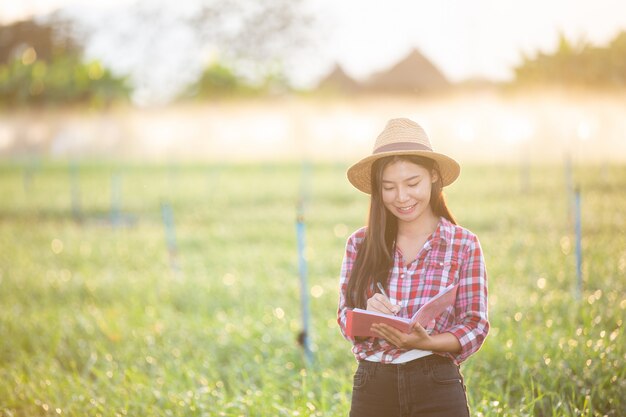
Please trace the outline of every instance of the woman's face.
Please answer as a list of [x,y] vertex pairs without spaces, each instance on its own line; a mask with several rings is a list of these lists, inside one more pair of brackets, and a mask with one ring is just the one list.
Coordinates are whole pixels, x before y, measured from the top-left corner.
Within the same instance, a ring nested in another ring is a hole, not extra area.
[[405,160],[400,160],[391,163],[384,168],[382,176],[382,200],[386,208],[402,222],[411,222],[419,218],[425,213],[431,213],[429,204],[432,184],[437,180],[436,173],[432,173],[424,167]]

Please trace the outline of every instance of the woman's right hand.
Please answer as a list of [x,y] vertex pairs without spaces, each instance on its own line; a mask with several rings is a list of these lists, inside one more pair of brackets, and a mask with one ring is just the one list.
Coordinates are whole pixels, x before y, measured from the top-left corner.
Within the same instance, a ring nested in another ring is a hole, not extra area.
[[395,315],[401,310],[401,306],[392,304],[388,298],[382,294],[376,292],[372,297],[367,300],[367,310],[374,311],[386,314]]

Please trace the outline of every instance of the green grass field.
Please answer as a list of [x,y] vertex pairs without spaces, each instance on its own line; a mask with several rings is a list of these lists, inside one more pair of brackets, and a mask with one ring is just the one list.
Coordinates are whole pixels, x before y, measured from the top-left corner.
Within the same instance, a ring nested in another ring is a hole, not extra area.
[[[301,169],[297,164],[261,165],[150,165],[78,164],[74,172],[64,163],[25,164],[4,162],[0,167],[0,416],[347,416],[351,386],[356,363],[336,324],[338,275],[347,235],[365,222],[368,199],[348,185],[343,164],[312,165],[307,195],[306,230],[314,364],[307,366],[296,338],[301,329],[300,297],[295,227],[296,205],[301,189]],[[472,411],[475,416],[626,416],[626,336],[626,165],[577,167],[573,175],[582,188],[584,275],[582,295],[576,299],[575,240],[562,166],[531,166],[529,178],[522,178],[520,167],[466,166],[459,181],[447,190],[448,201],[459,222],[480,236],[489,272],[491,332],[482,349],[462,366]],[[160,203],[170,202],[176,224],[178,274],[170,266]],[[110,223],[114,178],[118,178],[122,216],[120,225]]]

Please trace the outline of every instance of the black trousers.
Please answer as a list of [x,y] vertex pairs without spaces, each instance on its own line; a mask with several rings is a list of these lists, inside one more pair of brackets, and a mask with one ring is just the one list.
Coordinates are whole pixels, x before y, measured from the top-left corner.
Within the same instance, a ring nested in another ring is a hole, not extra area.
[[469,417],[469,412],[464,382],[458,366],[447,358],[434,354],[402,364],[386,364],[364,361],[360,362],[354,377],[350,417]]

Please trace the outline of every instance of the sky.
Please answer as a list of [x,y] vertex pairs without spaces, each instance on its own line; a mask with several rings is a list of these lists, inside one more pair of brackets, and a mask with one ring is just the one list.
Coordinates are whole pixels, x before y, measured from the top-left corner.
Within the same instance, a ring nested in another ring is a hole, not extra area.
[[537,50],[552,51],[556,46],[560,32],[572,40],[584,39],[595,44],[605,44],[621,30],[626,30],[626,2],[619,0],[528,0],[524,1],[480,0],[409,1],[389,0],[383,2],[367,0],[347,1],[322,0],[320,7],[328,17],[327,22],[333,26],[333,42],[328,43],[328,56],[336,57],[349,73],[357,77],[365,77],[375,69],[382,69],[405,54],[410,48],[415,47],[437,64],[453,82],[476,76],[499,80],[511,77],[511,68],[520,62],[522,52],[533,55]]
[[[372,0],[303,0],[317,18],[313,35],[314,53],[300,55],[287,65],[288,74],[297,85],[310,86],[329,71],[335,62],[339,62],[348,74],[358,79],[363,79],[394,64],[415,47],[432,61],[450,81],[456,82],[471,78],[484,78],[498,81],[510,79],[523,54],[533,56],[537,51],[550,52],[555,49],[560,33],[573,41],[584,40],[594,44],[605,45],[620,31],[626,30],[626,3],[622,0],[527,0],[523,2],[495,0],[453,0],[431,1],[387,0],[383,2]],[[129,4],[134,0],[21,0],[0,2],[0,21],[6,22],[36,13],[45,13],[64,6],[78,7],[87,19],[97,20],[101,14],[109,9]],[[117,65],[124,69],[145,66],[145,61],[131,58],[128,52],[123,57],[113,41],[107,42],[105,31],[88,50],[93,58],[104,56],[105,64]],[[184,76],[183,66],[174,66],[169,70],[188,81],[197,69],[191,60],[187,59],[188,74]],[[164,64],[153,83],[163,92],[168,69]],[[185,61],[185,48],[176,48],[168,53],[171,58]],[[181,5],[180,1],[158,0],[165,3]],[[150,80],[145,78],[146,88],[150,89]],[[183,4],[187,5],[197,0],[188,0]]]

